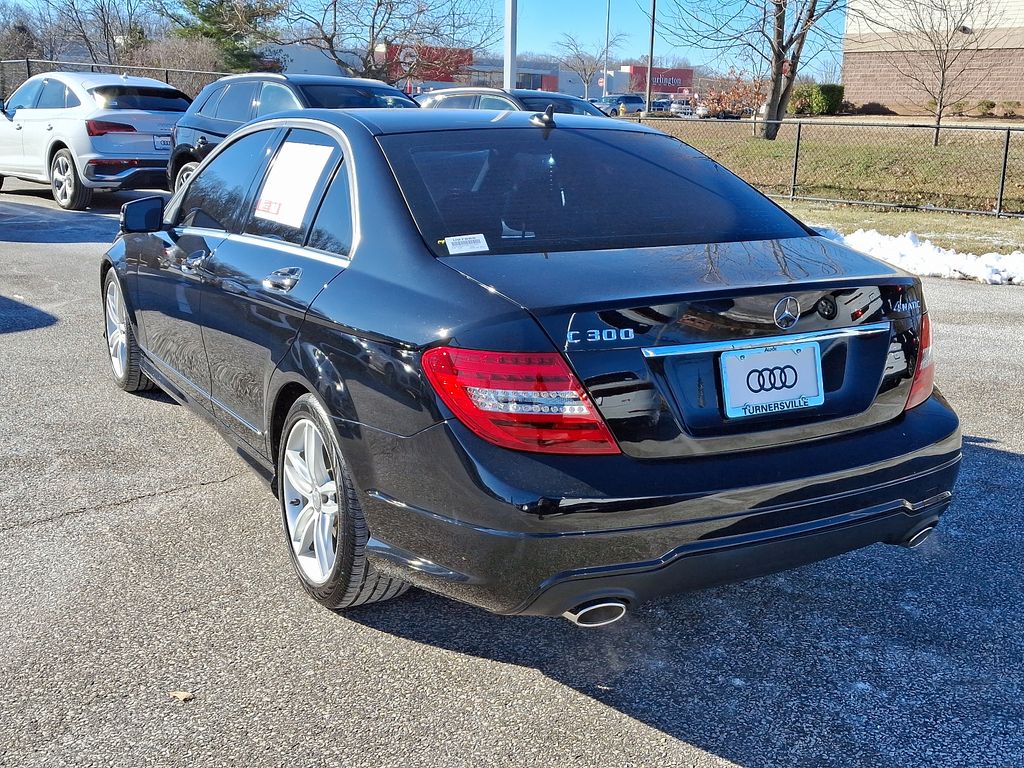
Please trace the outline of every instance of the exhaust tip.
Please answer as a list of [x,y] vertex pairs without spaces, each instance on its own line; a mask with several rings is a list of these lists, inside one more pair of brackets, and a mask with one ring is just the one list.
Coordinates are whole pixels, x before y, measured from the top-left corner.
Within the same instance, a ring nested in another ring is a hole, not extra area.
[[562,616],[577,626],[592,628],[609,625],[621,619],[625,615],[627,608],[625,601],[614,599],[605,599],[584,603],[563,613]]
[[919,546],[927,539],[931,536],[935,529],[935,525],[930,525],[918,531],[909,537],[903,542],[902,546],[911,549],[913,549]]

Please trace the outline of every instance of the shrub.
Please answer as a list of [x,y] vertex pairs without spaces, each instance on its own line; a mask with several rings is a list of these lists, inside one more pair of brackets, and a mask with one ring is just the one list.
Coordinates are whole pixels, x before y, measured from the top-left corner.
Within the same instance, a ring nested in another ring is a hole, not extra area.
[[860,106],[859,111],[860,114],[869,115],[892,115],[897,114],[892,110],[883,104],[876,102],[869,102]]
[[806,83],[796,85],[793,89],[787,109],[787,113],[802,115],[811,114],[810,109],[813,90],[817,87],[813,84]]
[[1001,111],[1004,117],[1014,117],[1017,115],[1017,111],[1021,106],[1021,102],[1017,101],[1005,101],[1000,104]]
[[993,115],[993,112],[996,106],[995,102],[991,100],[982,100],[978,102],[976,109],[982,116],[988,117]]
[[837,84],[822,84],[816,86],[813,92],[811,102],[811,108],[812,114],[827,115],[833,115],[838,113],[843,102],[844,86]]

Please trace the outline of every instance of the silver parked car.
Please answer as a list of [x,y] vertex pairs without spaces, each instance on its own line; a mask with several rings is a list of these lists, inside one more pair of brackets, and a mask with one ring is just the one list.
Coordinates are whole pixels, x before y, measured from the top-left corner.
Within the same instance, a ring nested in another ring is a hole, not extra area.
[[5,175],[51,185],[55,201],[64,209],[81,210],[89,205],[94,190],[108,190],[163,187],[171,145],[171,128],[192,102],[184,93],[155,79],[106,74],[55,72],[35,76],[25,81],[7,101],[0,101],[0,185]]

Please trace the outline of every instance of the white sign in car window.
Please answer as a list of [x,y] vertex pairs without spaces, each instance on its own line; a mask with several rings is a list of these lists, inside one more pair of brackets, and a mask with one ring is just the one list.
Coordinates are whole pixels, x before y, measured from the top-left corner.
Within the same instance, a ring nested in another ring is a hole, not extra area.
[[286,142],[279,151],[269,171],[256,204],[255,217],[295,228],[300,228],[314,190],[332,153],[332,147],[292,142]]

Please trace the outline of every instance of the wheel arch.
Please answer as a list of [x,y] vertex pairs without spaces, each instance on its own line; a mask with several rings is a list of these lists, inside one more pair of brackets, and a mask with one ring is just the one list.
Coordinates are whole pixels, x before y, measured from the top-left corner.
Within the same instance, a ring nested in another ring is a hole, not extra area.
[[198,158],[189,150],[182,150],[172,157],[170,163],[169,168],[168,179],[172,194],[174,190],[173,185],[182,167],[189,162],[200,162]]
[[60,139],[56,139],[50,145],[47,151],[47,157],[45,169],[47,179],[51,180],[51,171],[54,159],[57,153],[63,149],[67,149],[71,153],[73,161],[76,166],[76,171],[78,171],[77,164],[77,158],[74,152],[67,143]]

